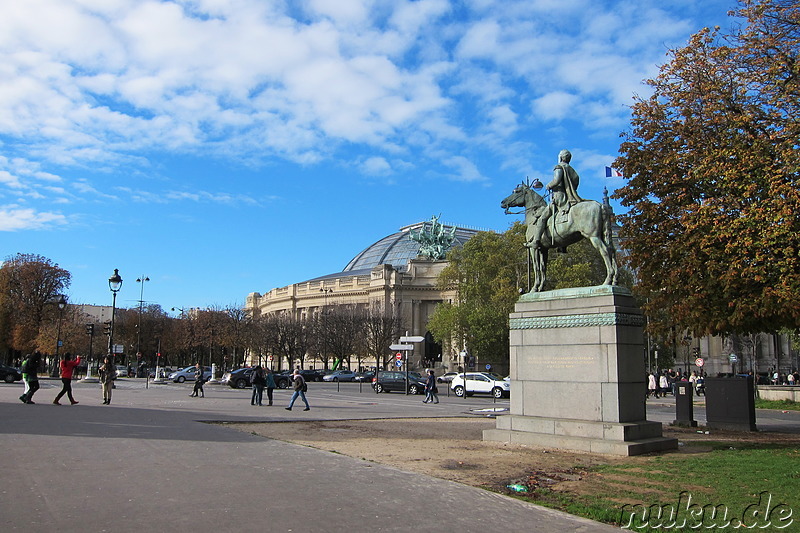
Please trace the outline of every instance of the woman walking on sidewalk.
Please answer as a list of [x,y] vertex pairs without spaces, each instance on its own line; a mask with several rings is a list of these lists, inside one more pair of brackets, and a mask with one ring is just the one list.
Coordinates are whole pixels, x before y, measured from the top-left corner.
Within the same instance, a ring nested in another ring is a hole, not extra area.
[[273,405],[273,390],[275,389],[276,385],[271,368],[267,368],[265,378],[266,383],[265,384],[267,392],[268,401],[268,405],[271,406]]
[[67,353],[60,363],[60,373],[62,384],[62,389],[56,397],[52,404],[61,405],[59,401],[66,393],[69,400],[72,405],[80,403],[73,398],[71,384],[74,369],[80,364],[81,360],[79,355],[73,362],[71,354]]

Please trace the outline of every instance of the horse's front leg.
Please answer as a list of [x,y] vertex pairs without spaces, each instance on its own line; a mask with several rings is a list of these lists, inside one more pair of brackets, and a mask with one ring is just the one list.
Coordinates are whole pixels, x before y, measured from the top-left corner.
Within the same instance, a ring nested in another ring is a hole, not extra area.
[[533,247],[531,251],[534,268],[535,278],[532,292],[542,292],[545,283],[546,275],[547,251],[542,249],[541,247]]

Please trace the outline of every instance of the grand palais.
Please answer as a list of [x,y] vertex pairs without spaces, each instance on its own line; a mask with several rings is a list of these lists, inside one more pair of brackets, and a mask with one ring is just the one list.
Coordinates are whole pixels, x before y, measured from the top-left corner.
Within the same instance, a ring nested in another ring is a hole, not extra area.
[[[449,248],[462,245],[480,230],[473,228],[439,223],[436,216],[430,220],[408,225],[370,245],[351,259],[341,272],[324,275],[313,279],[270,290],[263,294],[254,291],[247,296],[245,307],[250,316],[256,317],[273,313],[291,314],[297,318],[310,317],[331,306],[344,305],[389,309],[394,307],[408,335],[425,337],[425,342],[417,344],[409,357],[410,368],[419,368],[423,360],[436,361],[438,366],[448,368],[456,366],[459,353],[442,354],[442,346],[435,342],[427,327],[428,319],[438,303],[451,300],[456,296],[453,289],[440,289],[437,285],[437,276],[448,263],[442,259]],[[436,248],[433,253],[426,253],[426,246]],[[309,367],[314,365],[314,360],[306,360]]]

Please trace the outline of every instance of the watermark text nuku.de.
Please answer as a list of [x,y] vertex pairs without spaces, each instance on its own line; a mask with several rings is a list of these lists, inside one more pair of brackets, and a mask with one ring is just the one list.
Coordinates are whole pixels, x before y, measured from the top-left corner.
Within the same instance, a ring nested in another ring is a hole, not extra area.
[[627,504],[622,507],[620,519],[622,529],[643,530],[660,528],[667,529],[748,529],[752,528],[759,529],[767,528],[784,529],[793,523],[793,511],[791,507],[774,499],[771,493],[765,491],[758,494],[758,501],[747,506],[743,509],[731,509],[727,505],[710,503],[703,505],[693,502],[692,494],[683,490],[679,495],[676,504],[654,504],[650,505],[638,504],[633,505]]

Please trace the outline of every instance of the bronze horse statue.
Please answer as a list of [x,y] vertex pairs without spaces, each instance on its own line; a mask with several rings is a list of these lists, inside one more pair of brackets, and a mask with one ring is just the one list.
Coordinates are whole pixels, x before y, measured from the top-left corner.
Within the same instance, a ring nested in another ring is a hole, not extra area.
[[536,223],[544,210],[551,209],[546,200],[533,189],[543,186],[536,180],[532,183],[522,183],[515,188],[512,194],[501,201],[501,206],[508,214],[511,207],[525,207],[526,239],[534,271],[534,282],[531,292],[540,292],[544,289],[549,248],[563,248],[584,238],[588,239],[601,256],[604,262],[607,274],[602,285],[615,285],[617,281],[617,270],[616,253],[612,242],[611,225],[611,208],[593,200],[585,200],[573,205],[565,216],[559,212],[552,214],[542,234],[540,247],[534,245]]

